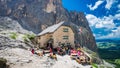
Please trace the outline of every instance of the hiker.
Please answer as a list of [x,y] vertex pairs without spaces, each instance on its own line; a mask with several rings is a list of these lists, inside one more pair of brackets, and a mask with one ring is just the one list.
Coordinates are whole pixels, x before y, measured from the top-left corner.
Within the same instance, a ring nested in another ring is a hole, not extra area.
[[77,54],[77,52],[74,48],[72,51],[71,49],[71,54]]
[[49,56],[51,57],[53,54],[54,53],[50,53]]
[[80,57],[80,62],[83,64],[87,62],[84,60],[86,60],[84,55],[83,55],[81,56]]
[[61,48],[58,53],[60,55],[62,55],[62,51],[63,52]]
[[68,49],[68,55],[70,55],[70,51],[72,50]]
[[45,57],[45,51],[43,49],[43,54]]
[[70,50],[70,56],[73,52],[73,49]]
[[81,51],[80,54],[82,56],[85,54]]
[[60,49],[60,47],[57,47],[57,53],[59,53]]
[[39,57],[40,56],[43,56],[43,53],[42,52],[38,52]]
[[57,59],[57,57],[55,53],[53,53],[53,57],[56,61]]
[[33,55],[35,51],[32,47],[31,53],[32,52]]
[[65,49],[67,55],[68,53],[68,47],[66,45]]
[[79,57],[81,54],[80,50],[77,51],[77,56]]
[[76,60],[80,65],[81,62],[79,56],[78,58],[77,56]]
[[50,48],[50,53],[52,53],[52,48]]
[[52,59],[58,60],[57,59],[57,57],[55,53],[50,53],[49,57]]
[[76,49],[79,51],[82,49],[79,47]]
[[66,52],[65,48],[64,47],[62,50],[63,52],[63,56]]
[[62,48],[61,48],[58,53],[60,55],[64,55],[65,53]]

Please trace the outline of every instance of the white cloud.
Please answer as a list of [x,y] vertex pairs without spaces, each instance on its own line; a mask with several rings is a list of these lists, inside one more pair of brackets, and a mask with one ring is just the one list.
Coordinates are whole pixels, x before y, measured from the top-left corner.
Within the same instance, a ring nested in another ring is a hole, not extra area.
[[96,37],[96,34],[93,33],[93,36]]
[[86,17],[89,23],[89,24],[91,27],[100,28],[113,29],[115,26],[114,22],[113,19],[114,21],[113,16],[109,15],[108,17],[106,16],[105,16],[102,18],[98,18],[95,16],[91,14],[87,14]]
[[106,0],[107,4],[106,2],[105,8],[109,10],[110,10],[110,9],[112,6],[116,1],[117,0]]
[[104,18],[99,18],[99,20],[97,24],[94,26],[97,28],[102,28],[111,29],[115,27],[114,20],[113,22],[113,18],[110,14],[107,18],[107,16],[102,17]]
[[102,4],[104,1],[97,1],[93,7],[92,8],[92,4],[86,6],[90,8],[90,10],[94,10],[98,8],[98,6]]
[[[116,14],[113,16],[111,15],[102,17],[102,18],[97,17],[91,14],[87,14],[86,17],[89,23],[90,27],[98,28],[99,29],[104,28],[104,31],[107,31],[105,32],[109,31],[110,33],[106,35],[105,35],[100,34],[102,33],[94,34],[95,37],[99,39],[110,38],[120,38],[120,26],[118,27],[116,27],[116,23],[115,25],[114,20],[120,20],[120,14],[118,14],[120,13]],[[114,30],[113,31],[113,29],[114,29]]]
[[117,7],[118,7],[119,10],[120,8],[120,4],[119,3]]
[[120,14],[115,14],[114,19],[119,20],[120,20]]
[[120,9],[116,12],[120,13]]
[[88,19],[90,27],[91,26],[95,26],[96,23],[98,23],[98,18],[95,16],[91,14],[87,14],[86,17]]
[[118,4],[117,8],[118,8],[117,12],[120,13],[120,4]]
[[120,38],[120,25],[119,28],[118,26],[116,30],[112,30],[112,33],[110,33],[107,35],[99,37],[99,39],[103,39],[116,38]]

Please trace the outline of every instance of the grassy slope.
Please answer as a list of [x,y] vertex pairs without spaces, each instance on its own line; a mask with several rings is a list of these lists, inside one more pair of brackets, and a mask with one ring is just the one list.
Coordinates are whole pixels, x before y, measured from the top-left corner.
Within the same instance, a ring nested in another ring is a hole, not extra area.
[[108,62],[116,65],[116,68],[120,68],[120,44],[119,43],[111,42],[99,42],[98,44],[97,42],[98,48],[98,52],[101,58],[106,60]]

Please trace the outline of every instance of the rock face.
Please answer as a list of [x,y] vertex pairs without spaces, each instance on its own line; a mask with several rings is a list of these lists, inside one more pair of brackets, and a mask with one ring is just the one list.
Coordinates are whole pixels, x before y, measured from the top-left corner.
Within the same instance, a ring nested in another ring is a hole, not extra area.
[[[22,28],[20,24],[16,21],[11,19],[12,18],[4,17],[0,17],[0,50],[3,50],[7,48],[18,48],[29,49],[34,46],[31,45],[33,45],[30,41],[26,42],[23,40],[22,39],[25,39],[20,35],[24,34],[23,35],[27,33],[31,34],[30,33],[32,34],[32,32],[30,32]],[[16,34],[16,38],[17,39],[13,39],[10,37],[15,36],[14,34]],[[20,37],[21,39],[18,38]]]
[[0,31],[2,31],[11,30],[15,32],[26,33],[29,31],[25,29],[17,22],[19,21],[15,20],[14,20],[8,17],[0,17]]
[[[37,34],[38,33],[47,27],[56,23],[58,23],[62,21],[65,21],[69,23],[67,24],[70,24],[73,29],[75,33],[75,37],[76,41],[74,42],[79,43],[80,43],[81,46],[84,46],[94,51],[96,51],[97,47],[96,46],[95,40],[89,27],[88,22],[85,17],[84,13],[80,12],[68,12],[64,7],[63,9],[62,2],[61,0],[0,0],[0,16],[4,17],[8,16],[6,17],[11,17],[13,19],[18,21],[22,26],[24,28],[28,30],[30,30]],[[79,34],[78,31],[80,28],[81,32]]]

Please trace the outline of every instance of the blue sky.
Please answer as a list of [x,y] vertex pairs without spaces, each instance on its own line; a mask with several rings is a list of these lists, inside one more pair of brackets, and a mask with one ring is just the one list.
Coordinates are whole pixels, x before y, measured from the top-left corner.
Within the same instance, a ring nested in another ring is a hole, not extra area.
[[92,30],[94,35],[96,39],[120,39],[120,0],[62,0],[62,1],[64,8],[68,9],[70,11],[84,12],[84,14],[85,14],[90,26],[91,30]]

